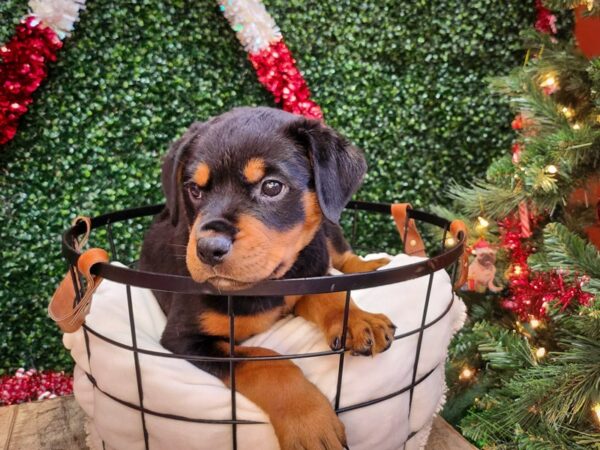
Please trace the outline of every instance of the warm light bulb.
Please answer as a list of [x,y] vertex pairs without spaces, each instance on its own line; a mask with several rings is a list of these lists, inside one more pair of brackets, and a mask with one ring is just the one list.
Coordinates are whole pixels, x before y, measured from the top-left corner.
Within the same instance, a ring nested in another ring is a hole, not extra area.
[[480,216],[479,216],[477,220],[478,220],[479,226],[484,227],[482,228],[486,228],[489,226],[489,222],[484,218]]
[[454,246],[456,242],[454,238],[452,237],[448,237],[445,242],[446,247],[452,247]]
[[543,347],[539,347],[535,352],[536,357],[539,359],[543,358],[546,354],[546,349]]
[[576,123],[572,125],[572,129],[576,130],[580,130],[581,129],[581,125],[578,123]]
[[545,87],[549,87],[555,84],[556,82],[556,81],[554,77],[555,76],[549,75],[544,78],[544,79],[540,84],[540,86]]
[[572,118],[574,115],[575,114],[573,109],[565,106],[565,107],[562,108],[561,111],[566,118]]
[[595,415],[596,420],[600,423],[600,403],[597,403],[593,405],[592,410]]
[[557,173],[558,172],[558,168],[554,165],[550,165],[546,166],[545,170],[548,174],[552,174],[552,175]]
[[541,321],[537,319],[533,318],[535,319],[531,319],[529,323],[532,328],[535,329],[539,327],[541,323]]
[[515,265],[513,271],[515,275],[520,275],[522,273],[522,269],[520,265]]
[[464,367],[459,376],[459,379],[462,381],[468,380],[472,378],[475,372],[474,370],[468,367]]

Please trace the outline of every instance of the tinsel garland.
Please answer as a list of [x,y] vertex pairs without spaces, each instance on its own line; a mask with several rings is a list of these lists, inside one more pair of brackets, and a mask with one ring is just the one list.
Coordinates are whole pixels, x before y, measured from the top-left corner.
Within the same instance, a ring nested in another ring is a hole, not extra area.
[[41,400],[69,394],[73,393],[73,381],[71,376],[67,375],[63,372],[57,372],[43,371],[39,372],[34,369],[26,370],[22,368],[17,370],[14,376],[6,376],[0,377],[0,406],[16,404],[36,400]]
[[20,117],[27,112],[29,106],[32,102],[32,95],[47,76],[49,63],[55,61],[57,52],[62,46],[61,39],[68,35],[78,17],[79,11],[84,8],[85,0],[30,0],[29,5],[32,13],[25,17],[16,28],[16,32],[9,42],[0,47],[0,146],[13,139],[16,133]]
[[62,47],[62,43],[55,32],[50,28],[43,25],[37,18],[30,16],[22,21],[17,27],[15,35],[9,42],[0,48],[0,144],[4,144],[12,139],[16,133],[19,119],[28,110],[28,106],[32,101],[32,94],[47,76],[47,63],[56,60],[56,53]]
[[261,84],[273,94],[276,102],[281,102],[284,110],[316,119],[323,119],[321,108],[310,98],[310,92],[306,82],[301,73],[296,66],[296,62],[284,41],[280,30],[272,17],[261,2],[257,0],[219,0],[220,9],[230,24],[236,35],[246,51]]
[[[502,300],[502,306],[516,314],[523,321],[546,318],[549,311],[549,306],[560,305],[561,312],[572,304],[586,305],[595,297],[581,289],[588,281],[586,276],[581,277],[561,271],[541,272],[532,272],[527,262],[528,257],[536,251],[522,234],[520,220],[516,214],[498,222],[500,233],[500,246],[507,251],[511,264],[507,271],[506,276],[508,281],[509,295]],[[530,220],[534,227],[539,223],[540,217],[530,216]],[[568,276],[572,280],[567,280]]]

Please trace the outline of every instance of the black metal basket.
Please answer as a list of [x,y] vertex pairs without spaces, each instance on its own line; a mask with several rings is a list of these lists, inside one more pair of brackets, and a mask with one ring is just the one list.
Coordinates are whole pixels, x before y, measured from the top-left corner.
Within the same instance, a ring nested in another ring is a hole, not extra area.
[[[231,292],[218,291],[208,283],[197,283],[188,277],[140,271],[133,268],[117,266],[106,263],[96,263],[90,273],[126,286],[132,345],[127,345],[108,338],[84,323],[83,330],[88,358],[90,358],[89,334],[120,348],[131,351],[134,359],[139,404],[133,404],[99,388],[91,372],[85,374],[94,387],[116,402],[140,412],[145,448],[150,448],[145,415],[152,415],[164,418],[190,422],[228,425],[232,427],[232,448],[237,450],[237,426],[262,423],[237,418],[234,364],[239,361],[266,360],[287,360],[335,355],[339,357],[335,403],[334,407],[337,414],[369,406],[409,392],[409,419],[412,405],[414,388],[432,374],[437,366],[417,379],[417,373],[424,331],[442,319],[451,309],[455,299],[454,293],[441,314],[430,321],[426,321],[434,273],[442,269],[450,270],[453,285],[457,275],[458,262],[465,248],[466,236],[460,231],[454,246],[447,248],[446,243],[451,223],[447,220],[422,211],[408,209],[404,226],[405,251],[409,220],[434,225],[442,230],[442,238],[436,255],[422,261],[403,266],[370,272],[308,278],[265,281],[243,290]],[[410,384],[392,393],[360,403],[340,408],[341,389],[343,376],[349,305],[352,291],[406,281],[424,276],[429,276],[429,280],[420,327],[395,334],[394,341],[418,334],[418,338]],[[308,353],[270,356],[236,356],[234,352],[235,315],[232,311],[236,296],[283,295],[313,294],[346,291],[346,299],[343,323],[342,349]],[[155,290],[191,294],[216,294],[227,297],[230,329],[230,355],[226,357],[213,357],[152,351],[137,347],[134,315],[132,305],[131,286]],[[144,407],[144,393],[139,362],[139,354],[193,361],[209,361],[228,362],[231,382],[231,420],[212,420],[161,413]],[[112,259],[118,260],[113,230],[111,224],[157,214],[164,208],[163,204],[119,211],[91,218],[91,230],[105,226]],[[81,286],[77,269],[77,261],[81,253],[77,250],[76,239],[86,231],[82,223],[78,223],[64,233],[62,243],[63,254],[68,261],[75,286]],[[390,215],[391,204],[359,202],[350,202],[346,208],[354,211],[351,242],[355,238],[358,211]],[[75,303],[81,299],[81,292],[76,292]],[[412,431],[406,442],[417,433]]]

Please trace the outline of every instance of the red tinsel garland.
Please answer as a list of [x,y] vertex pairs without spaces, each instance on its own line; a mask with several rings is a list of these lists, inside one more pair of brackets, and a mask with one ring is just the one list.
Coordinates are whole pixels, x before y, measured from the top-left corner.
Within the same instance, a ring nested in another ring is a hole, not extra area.
[[535,2],[536,16],[535,29],[540,32],[550,34],[556,34],[557,30],[556,26],[556,22],[557,18],[549,9],[544,6],[542,0],[536,0]]
[[39,372],[34,369],[26,370],[22,368],[17,370],[14,376],[6,376],[0,377],[0,406],[20,403],[71,394],[73,391],[73,380],[71,376],[67,375],[63,372],[53,372],[45,371]]
[[16,28],[16,33],[9,42],[0,48],[0,145],[10,141],[15,135],[20,117],[28,110],[27,106],[32,102],[32,94],[40,85],[47,75],[47,63],[56,60],[56,53],[62,47],[62,43],[55,32],[51,28],[43,26],[38,19],[30,16],[24,19]]
[[283,40],[272,43],[267,49],[249,55],[250,60],[257,74],[259,80],[274,96],[276,102],[282,102],[283,110],[318,120],[323,119],[323,114],[319,106],[310,99],[310,92],[306,82],[300,72],[296,67],[296,63],[289,50]]
[[560,271],[551,271],[546,273],[537,272],[528,277],[515,277],[510,280],[510,296],[503,300],[502,306],[514,312],[519,316],[520,320],[527,321],[533,318],[546,318],[548,310],[547,306],[551,304],[559,304],[562,312],[573,303],[587,305],[595,296],[582,290],[582,285],[586,282],[585,278],[574,276],[570,282],[565,279],[566,274]]
[[[574,276],[571,282],[565,280],[566,273],[559,271],[551,271],[547,273],[531,272],[527,262],[528,258],[535,250],[522,234],[520,220],[515,214],[497,223],[501,234],[500,245],[507,250],[511,264],[506,275],[508,280],[509,294],[502,302],[503,307],[514,312],[523,321],[527,321],[533,318],[545,318],[548,312],[547,306],[553,303],[560,304],[561,310],[565,309],[573,303],[585,305],[589,303],[594,296],[581,290],[582,286],[586,281],[585,277]],[[535,228],[540,218],[532,215],[530,219]]]

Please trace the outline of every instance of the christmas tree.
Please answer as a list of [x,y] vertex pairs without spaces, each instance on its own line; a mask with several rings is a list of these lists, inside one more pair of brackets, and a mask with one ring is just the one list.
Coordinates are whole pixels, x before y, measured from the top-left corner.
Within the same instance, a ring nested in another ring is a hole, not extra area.
[[[447,217],[462,218],[470,227],[470,248],[474,257],[469,269],[469,281],[461,293],[469,307],[469,323],[456,338],[451,349],[447,373],[451,385],[444,417],[460,427],[463,434],[485,449],[567,449],[600,448],[600,201],[600,58],[588,60],[570,43],[562,43],[549,34],[529,32],[524,34],[526,49],[525,64],[504,77],[491,80],[492,91],[507,98],[516,115],[512,125],[515,135],[512,153],[498,159],[488,168],[485,178],[467,186],[454,185],[451,190],[455,208],[437,208],[436,212]],[[583,3],[590,14],[598,13],[600,5],[593,1],[550,1],[547,5],[556,8],[573,7]]]

